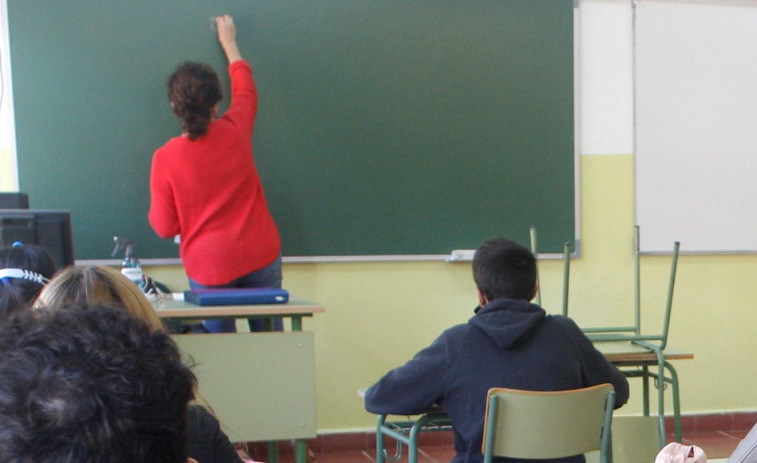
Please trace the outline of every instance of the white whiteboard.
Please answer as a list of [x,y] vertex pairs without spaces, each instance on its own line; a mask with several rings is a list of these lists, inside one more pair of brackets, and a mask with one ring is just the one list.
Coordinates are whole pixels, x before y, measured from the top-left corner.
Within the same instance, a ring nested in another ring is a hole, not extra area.
[[684,1],[638,0],[635,4],[634,20],[635,86],[635,166],[636,220],[641,230],[640,248],[644,252],[671,252],[673,241],[681,241],[681,252],[757,252],[757,0]]

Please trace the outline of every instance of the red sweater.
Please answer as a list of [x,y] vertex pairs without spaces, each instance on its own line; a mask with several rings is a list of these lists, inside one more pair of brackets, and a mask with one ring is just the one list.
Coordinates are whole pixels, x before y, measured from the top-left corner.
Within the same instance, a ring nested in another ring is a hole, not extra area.
[[148,218],[155,232],[164,239],[181,234],[180,252],[188,277],[204,285],[221,285],[264,267],[274,261],[280,253],[280,238],[275,224],[269,212],[261,182],[254,163],[252,148],[252,133],[257,111],[257,93],[249,64],[241,59],[228,66],[231,83],[231,103],[227,113],[211,123],[206,134],[193,141],[183,136],[173,138],[155,152],[152,160],[151,179],[151,203]]

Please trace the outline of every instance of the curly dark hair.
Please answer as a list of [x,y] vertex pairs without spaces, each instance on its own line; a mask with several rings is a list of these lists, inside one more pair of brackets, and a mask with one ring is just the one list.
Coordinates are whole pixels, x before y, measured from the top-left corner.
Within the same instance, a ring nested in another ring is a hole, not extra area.
[[[0,269],[14,268],[36,273],[47,279],[52,278],[56,271],[56,266],[52,255],[42,247],[34,245],[17,245],[0,249]],[[42,282],[16,278],[1,278],[0,283],[0,319],[8,316],[15,311],[28,308],[43,288]]]
[[181,119],[183,128],[189,138],[194,140],[205,134],[214,115],[213,108],[222,100],[222,93],[218,75],[212,67],[204,63],[186,62],[178,65],[168,80],[168,96],[173,108],[175,115]]
[[490,301],[502,297],[513,299],[530,301],[533,297],[535,288],[537,275],[536,260],[532,252],[516,242],[503,238],[495,238],[485,242],[476,250],[473,261],[473,274],[476,285]]
[[124,462],[185,463],[187,459],[187,404],[193,397],[196,379],[190,369],[182,363],[180,353],[168,333],[153,330],[143,321],[131,316],[122,309],[87,305],[20,311],[0,325],[0,463],[42,463],[65,462],[109,463]]

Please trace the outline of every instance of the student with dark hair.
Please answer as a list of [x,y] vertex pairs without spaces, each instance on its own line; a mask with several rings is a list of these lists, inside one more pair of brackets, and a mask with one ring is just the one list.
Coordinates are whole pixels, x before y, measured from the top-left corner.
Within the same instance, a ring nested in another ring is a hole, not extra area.
[[50,252],[39,246],[16,243],[11,247],[0,249],[0,319],[6,317],[17,310],[29,307],[40,292],[45,284],[56,273],[56,266]]
[[36,309],[15,312],[0,329],[0,463],[34,462],[39,463],[80,462],[121,463],[126,462],[181,463],[192,461],[187,455],[187,404],[193,397],[196,376],[183,363],[179,352],[169,335],[128,314],[124,310],[99,306],[70,306],[54,310]]
[[[148,218],[155,232],[163,238],[181,235],[180,254],[192,288],[247,287],[281,287],[281,244],[278,230],[268,208],[262,184],[253,159],[252,135],[257,113],[258,97],[250,65],[243,59],[236,42],[236,29],[232,17],[225,15],[216,18],[218,38],[229,63],[228,70],[231,82],[231,104],[223,115],[218,113],[221,91],[218,77],[213,69],[206,64],[186,63],[180,65],[169,79],[169,99],[175,115],[182,121],[183,134],[171,139],[154,153],[151,170],[151,202]],[[234,320],[205,321],[207,331],[235,331]],[[251,330],[260,331],[264,329],[264,320],[250,319]],[[277,318],[275,327],[280,330],[283,322]]]
[[[164,331],[165,328],[157,313],[138,286],[114,268],[102,266],[70,266],[60,271],[45,287],[37,298],[35,306],[52,309],[73,304],[77,306],[96,305],[106,305],[119,308],[144,321],[153,331]],[[204,405],[191,404],[188,409],[188,442],[189,456],[203,463],[240,463],[240,458],[234,446],[222,430],[219,422]]]
[[[483,460],[481,449],[487,390],[493,387],[500,387],[539,391],[571,390],[610,382],[615,388],[615,408],[620,407],[627,401],[629,392],[627,379],[600,353],[572,320],[561,315],[547,315],[544,309],[530,302],[536,291],[537,272],[535,256],[518,243],[502,238],[485,241],[476,251],[473,261],[473,273],[479,304],[469,321],[446,330],[428,347],[420,351],[404,365],[389,372],[365,392],[365,407],[370,413],[410,415],[423,413],[434,405],[439,405],[448,413],[454,429],[455,463],[477,463]],[[583,454],[560,461],[584,462]]]

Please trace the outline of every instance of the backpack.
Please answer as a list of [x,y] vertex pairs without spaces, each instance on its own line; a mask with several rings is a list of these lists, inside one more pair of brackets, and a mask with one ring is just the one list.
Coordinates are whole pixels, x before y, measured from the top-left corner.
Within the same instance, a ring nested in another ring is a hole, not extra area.
[[695,445],[687,445],[675,442],[667,445],[656,455],[655,463],[707,463],[707,458],[705,452],[699,447]]

